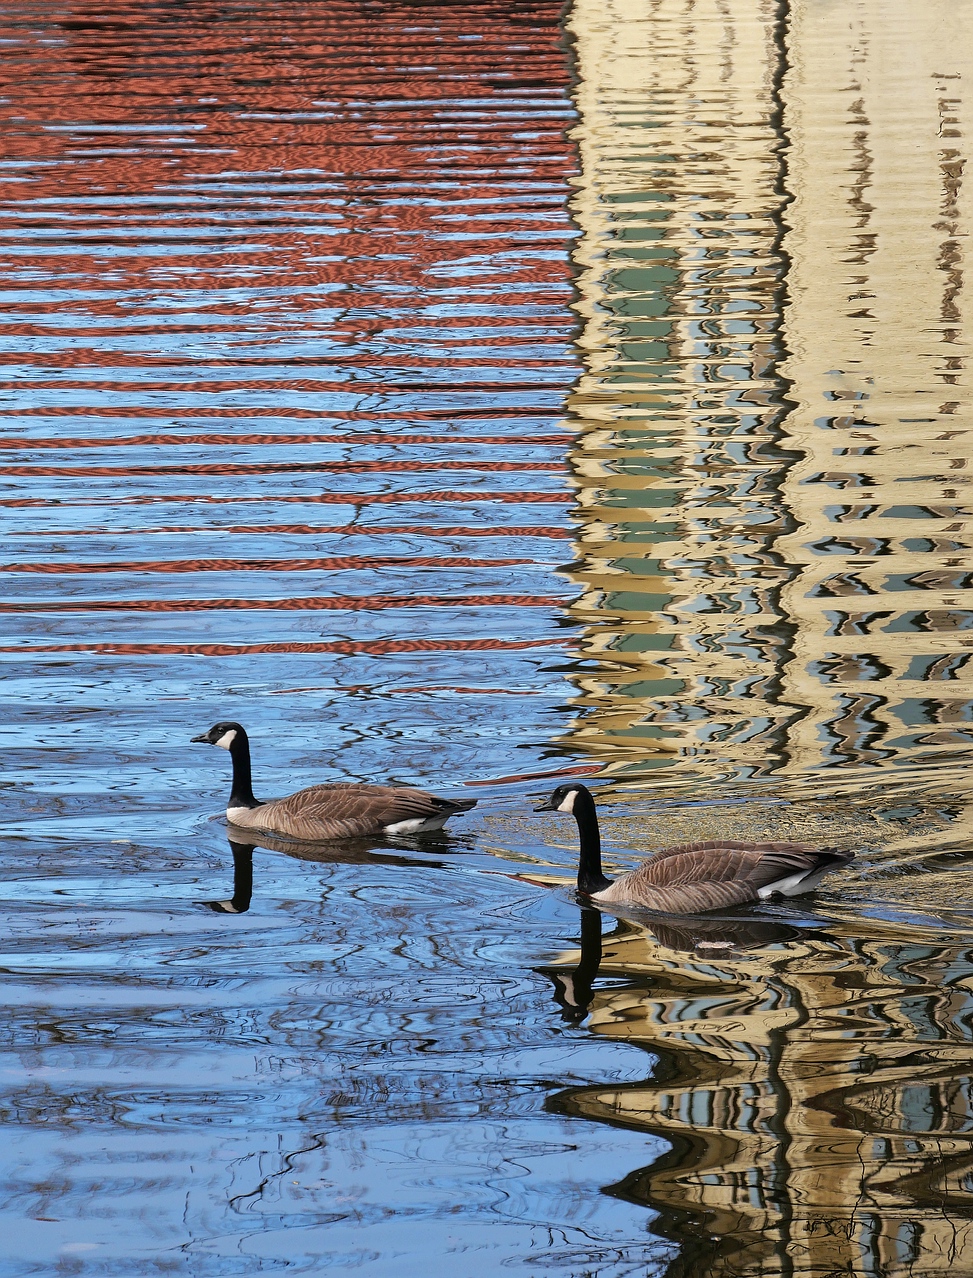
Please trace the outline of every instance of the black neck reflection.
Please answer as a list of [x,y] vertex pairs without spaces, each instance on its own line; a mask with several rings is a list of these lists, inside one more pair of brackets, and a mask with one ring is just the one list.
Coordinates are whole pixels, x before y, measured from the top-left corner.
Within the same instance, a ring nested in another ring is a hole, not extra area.
[[562,1010],[562,1015],[565,1020],[576,1023],[584,1019],[593,996],[593,983],[597,976],[602,957],[602,930],[601,913],[596,909],[583,907],[580,912],[580,931],[581,957],[573,973],[547,972],[554,986],[554,998]]
[[270,834],[258,833],[231,824],[226,829],[233,862],[233,881],[232,894],[229,899],[200,902],[213,912],[232,915],[246,913],[250,908],[253,896],[253,852],[257,847],[281,853],[292,859],[321,864],[387,864],[405,867],[442,868],[446,862],[433,856],[406,855],[408,851],[435,851],[439,853],[455,853],[471,845],[470,838],[440,832],[425,835],[420,842],[407,836],[393,838],[382,836],[368,838],[332,840],[313,843],[286,840]]
[[253,857],[254,845],[237,843],[231,840],[230,845],[233,861],[233,895],[227,900],[205,902],[208,908],[218,913],[231,914],[242,914],[249,910],[252,898],[253,886]]

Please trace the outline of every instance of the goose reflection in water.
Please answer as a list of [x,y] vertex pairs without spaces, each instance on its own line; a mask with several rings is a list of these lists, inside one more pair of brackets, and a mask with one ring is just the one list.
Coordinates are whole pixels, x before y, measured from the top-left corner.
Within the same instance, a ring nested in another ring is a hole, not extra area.
[[757,918],[684,919],[646,926],[623,920],[604,938],[600,914],[588,908],[581,914],[581,946],[540,971],[554,983],[554,1000],[575,1030],[645,1048],[654,1062],[644,1081],[570,1087],[548,1098],[552,1111],[645,1132],[668,1141],[670,1152],[603,1190],[660,1213],[652,1226],[681,1245],[668,1275],[788,1274],[808,1278],[826,1274],[867,1272],[880,1278],[955,1272],[958,1259],[973,1254],[973,1111],[969,1025],[973,1019],[973,946],[918,939],[869,922],[821,929],[810,921]]
[[402,838],[380,837],[330,840],[313,843],[287,840],[261,834],[258,839],[252,831],[229,825],[227,834],[233,862],[233,880],[232,895],[227,899],[202,902],[212,911],[224,914],[241,914],[249,911],[253,894],[253,851],[258,847],[284,854],[295,859],[323,864],[365,864],[378,862],[402,866],[442,867],[445,863],[427,855],[420,857],[406,855],[410,848],[426,850],[442,846],[444,850],[457,842],[444,834],[424,837],[421,843]]
[[[698,917],[651,923],[650,929],[662,947],[677,951],[684,951],[710,957],[749,949],[799,937],[800,929],[782,922],[754,917],[726,918]],[[554,985],[554,996],[566,1020],[580,1022],[586,1016],[593,997],[594,983],[601,965],[603,950],[602,914],[598,909],[582,907],[580,913],[580,957],[572,973],[556,969],[544,969]],[[636,924],[620,920],[612,937],[623,935]]]
[[207,907],[217,913],[234,914],[246,913],[250,909],[253,887],[253,845],[237,843],[230,839],[230,845],[233,861],[233,889],[230,899],[203,902]]

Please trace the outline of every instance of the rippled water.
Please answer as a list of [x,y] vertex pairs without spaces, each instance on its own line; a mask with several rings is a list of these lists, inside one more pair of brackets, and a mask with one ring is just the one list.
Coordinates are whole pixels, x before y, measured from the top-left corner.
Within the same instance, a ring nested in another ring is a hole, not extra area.
[[[0,395],[3,536],[3,1049],[2,1274],[426,1273],[437,1263],[460,1275],[926,1275],[963,1271],[973,1216],[971,809],[964,752],[971,739],[967,303],[970,13],[964,6],[637,0],[442,5],[341,0],[283,5],[25,4],[0,15],[0,307],[6,365]],[[815,899],[731,917],[656,922],[581,914],[570,892],[574,831],[529,815],[530,799],[567,770],[599,782],[613,862],[685,836],[796,837],[857,848],[859,859]],[[445,836],[414,844],[229,847],[221,820],[228,761],[188,739],[226,716],[250,728],[260,794],[321,780],[395,778],[481,799]]]

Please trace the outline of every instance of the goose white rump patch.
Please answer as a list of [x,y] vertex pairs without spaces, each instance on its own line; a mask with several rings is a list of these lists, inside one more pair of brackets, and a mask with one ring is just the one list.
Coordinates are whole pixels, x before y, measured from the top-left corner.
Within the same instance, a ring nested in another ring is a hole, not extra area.
[[441,829],[451,814],[447,814],[424,818],[412,818],[384,826],[384,832],[388,834],[402,834],[436,830]]
[[758,895],[760,899],[766,899],[775,894],[790,896],[802,894],[812,890],[820,883],[830,867],[826,867],[818,871],[810,873],[800,872],[758,889]]

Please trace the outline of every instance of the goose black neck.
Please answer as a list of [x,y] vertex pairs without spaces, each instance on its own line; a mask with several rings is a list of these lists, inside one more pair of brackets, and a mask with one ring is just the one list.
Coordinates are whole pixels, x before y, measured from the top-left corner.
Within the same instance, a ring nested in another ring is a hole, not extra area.
[[255,808],[262,805],[253,795],[249,742],[245,732],[239,729],[229,747],[232,763],[232,778],[231,793],[228,807],[232,808],[236,807]]
[[576,794],[573,809],[579,832],[580,848],[577,888],[581,892],[589,895],[610,886],[611,881],[602,873],[600,835],[594,801],[590,793],[585,788],[579,788]]

